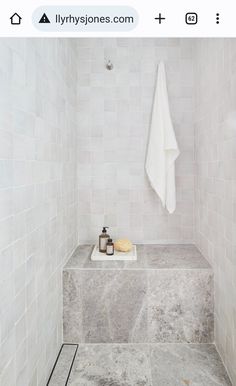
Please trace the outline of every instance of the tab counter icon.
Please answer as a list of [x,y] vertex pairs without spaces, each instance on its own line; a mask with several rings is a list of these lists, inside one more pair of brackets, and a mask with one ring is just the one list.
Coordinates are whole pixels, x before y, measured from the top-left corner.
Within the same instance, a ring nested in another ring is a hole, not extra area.
[[50,21],[45,13],[44,13],[39,21],[39,23],[43,24],[50,23]]
[[196,25],[198,22],[198,17],[197,13],[193,12],[188,12],[187,14],[186,12],[185,19],[186,24],[191,25]]

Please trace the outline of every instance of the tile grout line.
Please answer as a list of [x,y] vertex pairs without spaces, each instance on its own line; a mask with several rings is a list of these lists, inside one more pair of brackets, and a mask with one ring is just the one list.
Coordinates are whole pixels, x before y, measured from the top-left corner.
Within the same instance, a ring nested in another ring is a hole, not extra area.
[[231,377],[231,375],[227,366],[226,365],[225,360],[223,360],[223,357],[221,355],[220,351],[219,351],[216,343],[214,343],[215,347],[216,350],[221,360],[223,365],[225,368],[227,374],[229,378],[232,385],[233,386],[233,381]]
[[[181,342],[177,341],[179,342],[157,342],[153,343],[147,342],[104,342],[100,343],[96,342],[94,343],[88,342],[84,342],[76,344],[71,344],[71,345],[77,345],[82,347],[85,346],[113,346],[111,345],[122,346],[135,345],[139,346],[148,345],[152,346],[161,345],[187,345],[185,346],[192,345],[190,346],[199,345],[206,345],[215,346],[215,343],[213,342],[190,342],[184,341],[186,342]],[[64,345],[70,345],[70,344],[71,343],[64,343]]]
[[86,270],[89,271],[93,270],[94,271],[212,271],[212,269],[211,267],[203,268],[134,268],[136,267],[130,268],[124,268],[120,267],[108,268],[94,268],[68,267],[64,267],[63,272],[67,271],[71,271],[75,270],[82,271]]

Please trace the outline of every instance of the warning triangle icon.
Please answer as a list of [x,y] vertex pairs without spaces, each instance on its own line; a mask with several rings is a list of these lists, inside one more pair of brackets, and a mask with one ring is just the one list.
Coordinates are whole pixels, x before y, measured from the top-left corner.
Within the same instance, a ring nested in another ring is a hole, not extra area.
[[44,13],[39,21],[39,23],[50,23],[50,21],[45,13]]

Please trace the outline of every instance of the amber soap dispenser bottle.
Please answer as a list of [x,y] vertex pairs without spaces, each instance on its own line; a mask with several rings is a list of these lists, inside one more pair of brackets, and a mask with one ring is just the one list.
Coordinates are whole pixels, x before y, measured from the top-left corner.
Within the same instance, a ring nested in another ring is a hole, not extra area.
[[108,227],[103,227],[103,229],[101,235],[99,237],[99,252],[106,253],[106,248],[108,240],[110,237],[107,233],[107,231]]

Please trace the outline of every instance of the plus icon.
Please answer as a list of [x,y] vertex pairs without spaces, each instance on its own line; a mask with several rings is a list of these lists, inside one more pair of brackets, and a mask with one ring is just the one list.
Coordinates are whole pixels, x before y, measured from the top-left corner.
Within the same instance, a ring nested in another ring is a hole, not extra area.
[[161,24],[164,19],[165,21],[165,17],[162,17],[161,13],[159,13],[159,16],[154,19],[159,21],[159,24]]

